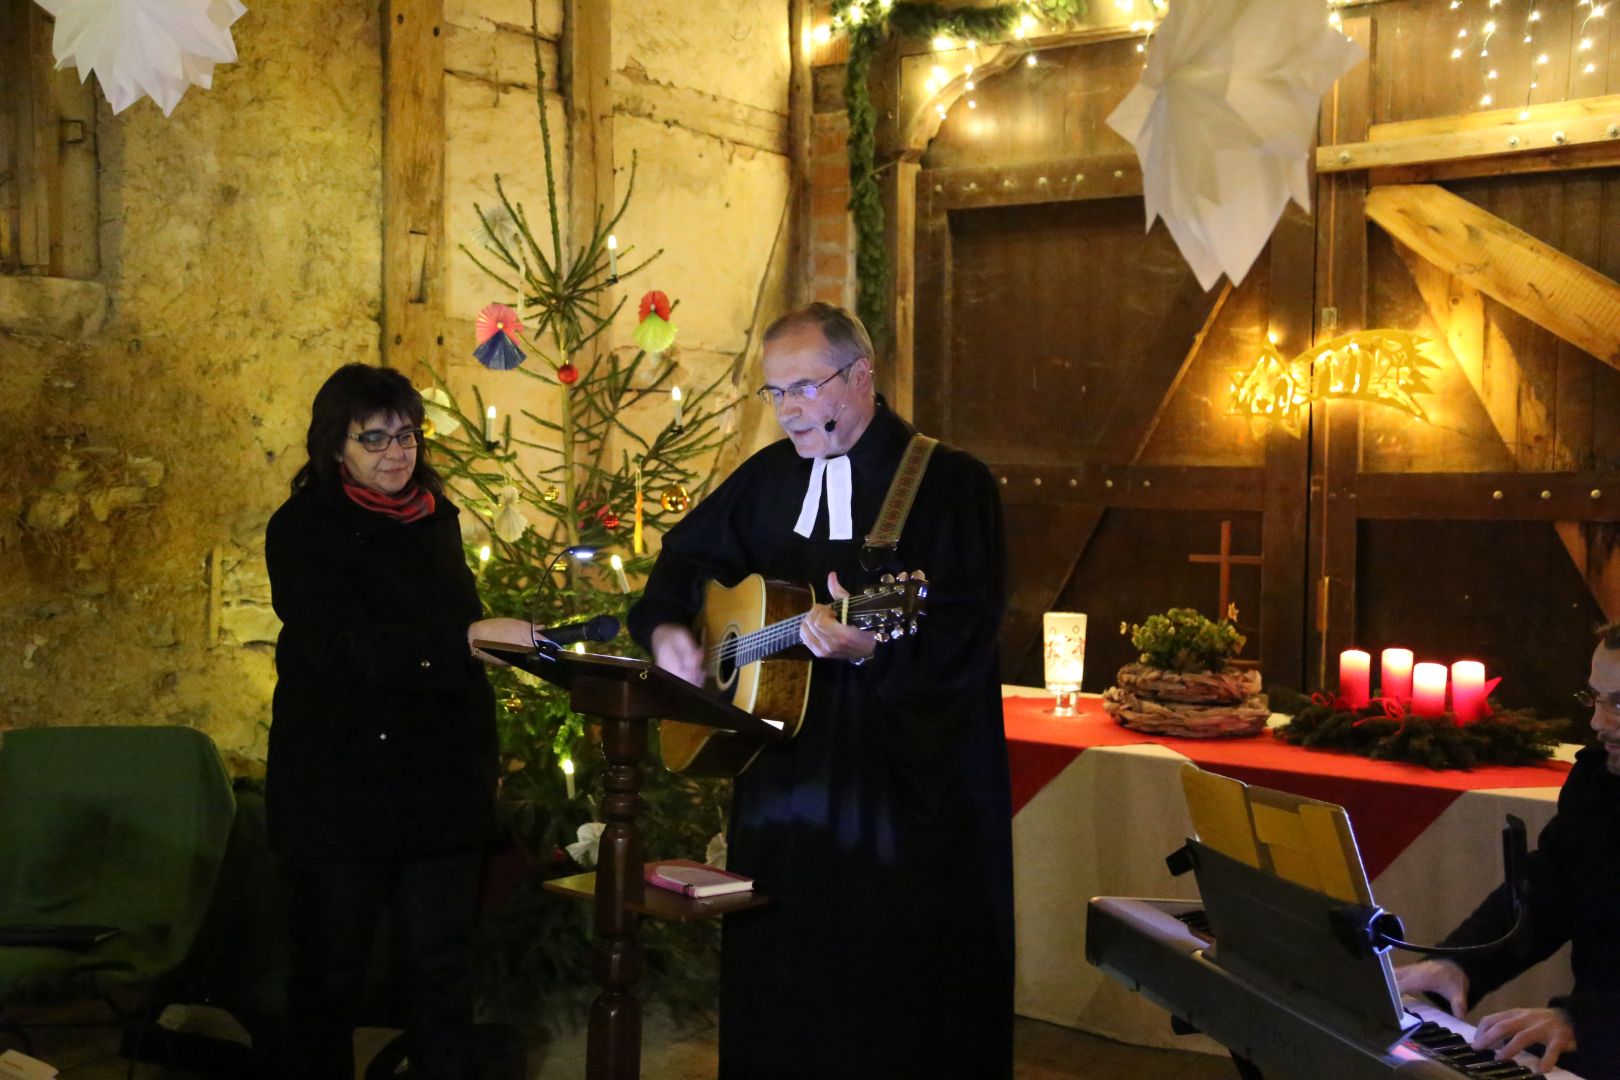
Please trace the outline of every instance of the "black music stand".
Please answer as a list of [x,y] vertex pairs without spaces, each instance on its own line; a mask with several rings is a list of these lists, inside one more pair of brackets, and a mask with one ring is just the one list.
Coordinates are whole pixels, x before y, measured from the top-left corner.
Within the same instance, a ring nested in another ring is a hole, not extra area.
[[664,718],[737,732],[768,742],[783,737],[779,729],[646,661],[602,654],[578,653],[555,647],[535,648],[479,640],[474,647],[570,692],[571,709],[601,723],[606,770],[601,810],[605,828],[600,840],[597,873],[546,884],[550,890],[593,899],[597,978],[602,989],[590,1007],[587,1048],[587,1080],[630,1080],[640,1075],[641,1005],[631,991],[641,972],[642,948],[637,940],[638,918],[644,914],[679,919],[717,915],[763,902],[753,894],[688,902],[670,893],[668,900],[651,906],[644,901],[643,853],[636,815],[640,805],[641,765],[647,747],[647,720]]

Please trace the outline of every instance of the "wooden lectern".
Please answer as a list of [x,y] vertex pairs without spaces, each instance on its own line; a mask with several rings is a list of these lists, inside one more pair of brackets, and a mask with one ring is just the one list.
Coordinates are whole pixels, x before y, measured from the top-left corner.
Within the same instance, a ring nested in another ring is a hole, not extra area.
[[593,900],[597,980],[602,988],[590,1007],[587,1048],[587,1080],[630,1080],[639,1076],[642,1014],[632,990],[641,973],[643,951],[637,940],[638,919],[643,915],[681,920],[718,915],[764,902],[751,893],[695,901],[656,889],[646,890],[642,876],[644,859],[636,815],[640,806],[641,766],[647,747],[647,720],[665,718],[732,731],[768,742],[782,737],[779,729],[646,661],[600,654],[575,653],[551,645],[532,649],[505,643],[477,641],[475,647],[570,692],[571,709],[601,723],[603,751],[608,764],[601,807],[605,828],[600,840],[597,872],[546,883],[548,890]]

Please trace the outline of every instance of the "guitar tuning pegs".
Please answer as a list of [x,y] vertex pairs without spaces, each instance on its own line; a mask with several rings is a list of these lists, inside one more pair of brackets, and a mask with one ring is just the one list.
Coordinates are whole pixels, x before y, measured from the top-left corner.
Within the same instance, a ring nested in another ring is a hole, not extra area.
[[879,643],[886,643],[889,639],[889,635],[883,630],[881,629],[875,632],[875,640]]
[[910,575],[905,572],[901,572],[898,576],[898,581],[903,582],[909,580]]
[[897,625],[891,632],[891,637],[898,638],[904,637],[906,633],[906,629],[904,625]]
[[918,622],[914,617],[909,624],[909,631],[913,634],[917,633],[918,629]]
[[895,583],[895,578],[893,574],[889,573],[886,573],[881,576],[880,581],[883,585],[889,585]]
[[919,570],[911,572],[911,579],[921,582],[927,580],[924,573]]

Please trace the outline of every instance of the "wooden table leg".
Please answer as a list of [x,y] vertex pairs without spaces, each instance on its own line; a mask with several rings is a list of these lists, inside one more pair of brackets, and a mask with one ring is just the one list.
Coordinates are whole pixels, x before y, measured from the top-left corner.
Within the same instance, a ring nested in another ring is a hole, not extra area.
[[641,766],[647,743],[646,720],[602,719],[602,745],[608,767],[604,780],[602,815],[606,827],[600,839],[595,892],[595,976],[602,989],[590,1006],[587,1049],[587,1080],[633,1080],[639,1076],[642,1019],[641,1004],[631,991],[642,975],[644,951],[637,938],[639,916],[626,907],[626,901],[640,903],[644,891],[642,841],[635,817],[640,809]]

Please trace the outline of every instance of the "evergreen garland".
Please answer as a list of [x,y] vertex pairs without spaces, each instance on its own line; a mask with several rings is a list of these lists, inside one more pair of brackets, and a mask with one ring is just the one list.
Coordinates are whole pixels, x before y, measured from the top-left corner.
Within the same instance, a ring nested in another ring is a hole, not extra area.
[[[1012,2],[984,8],[948,8],[932,2],[897,2],[886,10],[869,0],[838,0],[833,9],[834,23],[843,26],[849,35],[849,56],[846,64],[845,99],[848,122],[848,159],[851,209],[856,233],[857,313],[874,339],[882,337],[889,317],[887,292],[888,262],[884,239],[884,217],[875,161],[876,110],[872,103],[867,81],[872,62],[891,28],[902,36],[924,38],[945,34],[966,39],[990,39],[1006,32],[1026,7]],[[1065,9],[1075,7],[1076,0],[1062,0]],[[862,12],[857,21],[850,18],[852,8]]]
[[1547,759],[1568,728],[1566,719],[1542,719],[1531,711],[1500,709],[1480,721],[1459,725],[1451,713],[1435,718],[1388,716],[1379,703],[1354,711],[1338,707],[1339,702],[1327,702],[1321,694],[1312,699],[1287,689],[1272,688],[1271,699],[1273,710],[1291,715],[1291,721],[1274,732],[1290,744],[1316,749],[1343,751],[1370,758],[1405,762],[1435,769],[1469,769],[1482,765],[1524,765]]

